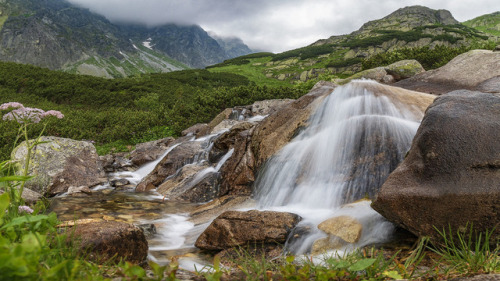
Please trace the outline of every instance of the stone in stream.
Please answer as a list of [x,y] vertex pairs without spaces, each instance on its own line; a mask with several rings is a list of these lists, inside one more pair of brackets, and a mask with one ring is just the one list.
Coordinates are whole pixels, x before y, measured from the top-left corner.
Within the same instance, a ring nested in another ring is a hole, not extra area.
[[130,154],[130,159],[133,164],[137,166],[140,166],[148,162],[156,160],[159,157],[167,150],[169,145],[174,141],[174,138],[170,137],[162,139],[144,143],[138,144],[135,149]]
[[[70,140],[65,138],[51,137],[42,137],[39,141],[46,142],[36,146],[30,161],[29,175],[33,175],[35,177],[26,183],[26,187],[43,195],[53,196],[59,194],[67,192],[70,186],[81,186],[92,187],[101,183],[101,171],[98,162],[98,156],[95,148],[90,142]],[[12,160],[16,162],[16,167],[18,174],[24,166],[27,153],[26,145],[24,141],[12,151]]]
[[135,191],[142,192],[157,188],[168,177],[175,174],[177,170],[181,168],[185,165],[193,162],[195,158],[202,149],[202,142],[194,142],[184,142],[179,145],[173,149],[168,155],[161,160],[151,173],[144,178],[138,185]]
[[324,221],[318,225],[318,229],[330,235],[336,236],[349,243],[356,243],[360,239],[363,227],[360,222],[353,218],[348,216],[341,216],[337,217],[334,217]]
[[133,225],[126,223],[114,221],[101,221],[76,225],[66,231],[70,238],[86,256],[88,259],[98,263],[103,263],[108,261],[113,258],[115,262],[123,258],[126,261],[137,264],[143,263],[147,259],[148,243],[142,229]]
[[229,211],[225,212],[216,218],[204,232],[200,235],[196,241],[195,246],[201,249],[208,250],[221,250],[251,243],[284,243],[292,230],[302,218],[295,214],[283,212],[263,211],[252,210],[247,212],[233,211]]
[[419,236],[429,236],[440,241],[441,237],[437,231],[450,230],[454,234],[465,231],[472,226],[475,231],[494,230],[490,241],[496,241],[500,236],[500,96],[491,94],[461,90],[439,96],[428,109],[414,139],[408,155],[382,186],[372,207],[389,220]]

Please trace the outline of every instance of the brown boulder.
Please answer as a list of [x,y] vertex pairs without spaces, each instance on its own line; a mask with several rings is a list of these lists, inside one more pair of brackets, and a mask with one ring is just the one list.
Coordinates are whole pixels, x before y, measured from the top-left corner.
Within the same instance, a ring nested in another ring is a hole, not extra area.
[[300,216],[290,213],[251,210],[247,212],[231,211],[225,212],[215,219],[205,231],[200,235],[196,241],[195,246],[201,249],[208,250],[221,250],[249,243],[284,243],[290,232],[297,224],[301,220]]
[[111,221],[102,221],[98,222],[92,222],[75,226],[67,231],[73,241],[77,242],[82,252],[87,255],[87,259],[100,263],[105,262],[113,258],[120,259],[138,264],[143,262],[147,259],[148,244],[142,229],[133,225],[121,222]]
[[200,136],[208,134],[208,133],[210,130],[210,128],[208,124],[204,123],[198,123],[182,131],[181,134],[183,136]]
[[321,102],[323,97],[331,93],[336,86],[334,83],[322,82],[316,87],[315,87],[307,94],[295,101],[282,106],[279,110],[271,114],[258,125],[256,127],[251,144],[252,150],[255,156],[256,166],[258,167],[290,141],[297,133],[299,129],[305,127],[310,116],[313,111]]
[[166,138],[149,142],[143,143],[136,145],[135,150],[130,153],[130,159],[134,165],[140,166],[148,162],[156,160],[159,157],[167,150],[169,145],[174,141],[174,138],[168,137],[170,138]]
[[414,139],[408,155],[401,165],[391,174],[383,185],[372,207],[389,220],[419,236],[429,236],[440,239],[435,227],[441,230],[451,228],[454,233],[472,224],[475,230],[482,231],[496,229],[493,235],[500,238],[500,140],[500,97],[492,94],[462,90],[439,96],[428,109]]
[[435,94],[443,94],[454,90],[463,89],[476,90],[478,85],[489,79],[500,75],[500,52],[494,52],[486,50],[473,50],[456,57],[444,66],[434,70],[428,71],[398,82],[394,85],[408,89]]
[[249,195],[252,191],[251,187],[255,179],[255,162],[253,153],[250,146],[254,129],[253,126],[251,129],[237,132],[238,133],[235,137],[234,144],[234,151],[232,155],[222,167],[221,170],[221,177],[220,194],[223,195],[229,194],[234,195]]
[[136,191],[141,192],[153,189],[159,186],[167,177],[172,175],[176,173],[176,171],[185,165],[193,162],[196,156],[198,155],[202,148],[202,142],[184,142],[177,146],[169,152],[167,156],[160,161],[151,173],[144,178],[136,187]]

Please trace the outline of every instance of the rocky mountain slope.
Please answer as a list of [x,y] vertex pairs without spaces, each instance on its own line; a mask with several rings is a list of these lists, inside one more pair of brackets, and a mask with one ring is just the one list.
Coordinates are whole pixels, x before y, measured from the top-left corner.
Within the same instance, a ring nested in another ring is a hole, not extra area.
[[[245,65],[262,73],[262,77],[278,79],[284,81],[307,81],[320,76],[324,79],[329,75],[348,76],[363,69],[363,62],[378,54],[397,55],[396,51],[404,49],[413,49],[421,53],[430,53],[429,50],[438,47],[452,49],[467,48],[471,46],[483,46],[488,40],[497,41],[498,37],[487,34],[458,22],[448,10],[435,10],[421,6],[410,6],[398,10],[381,19],[367,22],[358,30],[348,35],[333,36],[316,42],[308,46],[274,55],[270,54],[263,54],[259,59],[249,60],[246,64],[239,59],[232,60],[233,65],[239,64],[241,69]],[[395,61],[405,59],[416,59],[413,57],[400,57]],[[223,68],[214,70],[223,71]],[[227,63],[219,66],[227,66]]]
[[141,73],[166,72],[194,67],[202,67],[220,62],[233,56],[244,55],[251,51],[241,42],[240,52],[228,51],[198,26],[179,26],[171,24],[153,28],[138,26],[126,26],[113,24],[103,17],[92,13],[88,10],[77,7],[63,0],[14,0],[10,1],[0,1],[0,60],[31,64],[52,69],[63,69],[70,72],[107,77],[121,77]]
[[491,35],[500,36],[500,12],[497,12],[485,15],[484,15],[467,21],[463,23],[465,25]]

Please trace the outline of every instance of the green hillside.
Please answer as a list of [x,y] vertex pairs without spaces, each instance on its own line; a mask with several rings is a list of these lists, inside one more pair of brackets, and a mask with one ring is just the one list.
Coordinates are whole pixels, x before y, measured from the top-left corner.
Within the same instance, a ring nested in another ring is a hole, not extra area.
[[[132,78],[106,79],[82,75],[77,75],[20,64],[0,62],[0,103],[15,101],[31,107],[36,107],[46,110],[53,109],[61,111],[66,117],[60,120],[54,120],[48,125],[46,134],[71,138],[79,140],[84,139],[94,141],[104,154],[107,148],[116,147],[123,150],[129,145],[173,135],[177,136],[184,129],[194,124],[209,121],[225,108],[250,104],[258,100],[278,98],[296,98],[304,93],[290,87],[278,87],[258,86],[245,77],[237,74],[223,73],[213,73],[206,70],[189,70],[158,74],[146,74]],[[6,159],[15,137],[16,130],[13,122],[0,121],[0,159]],[[40,130],[41,126],[34,126],[34,130]]]
[[481,16],[465,22],[463,24],[469,27],[474,28],[485,33],[496,36],[500,36],[500,12],[496,12],[494,13],[493,13]]

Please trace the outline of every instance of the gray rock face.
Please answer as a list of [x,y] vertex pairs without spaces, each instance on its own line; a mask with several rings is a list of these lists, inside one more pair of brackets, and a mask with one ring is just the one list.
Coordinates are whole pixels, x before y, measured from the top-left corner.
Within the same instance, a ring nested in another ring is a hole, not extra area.
[[494,52],[486,50],[473,50],[456,57],[443,67],[422,73],[411,78],[397,82],[395,85],[408,89],[435,94],[441,94],[460,89],[481,90],[485,87],[492,88],[491,84],[488,86],[484,85],[479,89],[476,87],[481,87],[481,83],[493,78],[500,76],[500,52]]
[[[70,186],[77,187],[83,186],[92,187],[102,182],[99,179],[101,175],[100,168],[98,164],[98,156],[95,148],[91,143],[87,142],[55,137],[42,137],[40,141],[47,142],[37,146],[31,158],[30,162],[29,175],[36,176],[25,185],[34,191],[51,196],[66,192]],[[13,150],[12,155],[12,160],[17,161],[16,166],[20,172],[24,166],[27,153],[25,141]]]
[[500,235],[500,170],[500,99],[498,95],[462,90],[439,96],[428,109],[405,160],[389,177],[382,187],[372,207],[389,220],[420,236],[430,236],[436,239],[440,238],[434,227],[441,229],[451,227],[453,232],[462,231],[468,223],[479,231],[491,230],[496,227],[492,240]]
[[215,219],[207,229],[200,235],[195,244],[196,247],[207,250],[221,250],[249,243],[284,243],[288,235],[301,219],[297,214],[267,211],[259,211],[253,210],[247,212],[229,211],[225,212]]

